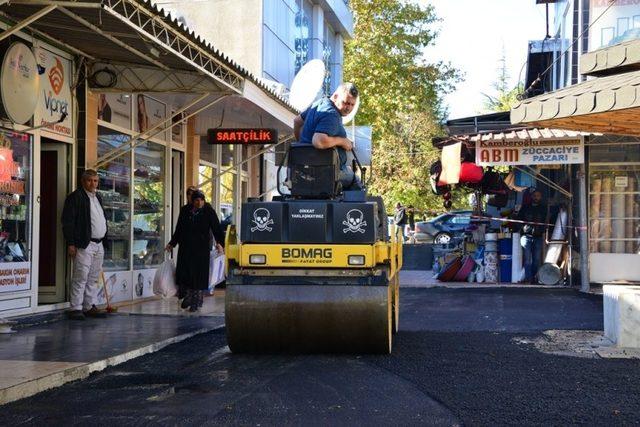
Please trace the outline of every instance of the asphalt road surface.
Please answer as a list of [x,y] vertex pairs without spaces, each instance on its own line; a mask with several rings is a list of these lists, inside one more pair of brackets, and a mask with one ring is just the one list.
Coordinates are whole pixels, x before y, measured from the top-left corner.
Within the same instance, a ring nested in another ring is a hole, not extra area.
[[591,359],[543,354],[530,345],[515,342],[514,337],[535,337],[550,329],[602,330],[602,298],[582,295],[571,290],[519,289],[402,289],[401,327],[391,356],[239,356],[228,353],[223,329],[202,335],[104,371],[82,380],[0,408],[0,425],[213,425],[497,425],[640,424],[640,360]]

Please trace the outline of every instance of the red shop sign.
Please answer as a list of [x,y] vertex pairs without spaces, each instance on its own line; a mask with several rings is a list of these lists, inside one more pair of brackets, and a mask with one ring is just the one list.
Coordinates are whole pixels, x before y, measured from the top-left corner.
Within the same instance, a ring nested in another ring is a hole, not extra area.
[[257,128],[253,128],[249,129],[208,129],[207,134],[207,140],[208,144],[232,144],[247,145],[276,144],[278,139],[277,130],[273,129]]

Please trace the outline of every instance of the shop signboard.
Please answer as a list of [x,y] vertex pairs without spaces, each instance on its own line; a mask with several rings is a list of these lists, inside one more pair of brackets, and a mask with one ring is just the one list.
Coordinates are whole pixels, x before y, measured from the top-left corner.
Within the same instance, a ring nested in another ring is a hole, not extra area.
[[5,53],[0,70],[0,93],[2,104],[0,111],[14,123],[23,124],[27,123],[33,116],[37,106],[41,79],[39,75],[35,56],[29,47],[23,43],[15,42],[9,46]]
[[[40,91],[36,112],[37,125],[46,125],[42,130],[43,132],[73,139],[73,105],[70,86],[72,78],[71,67],[72,62],[42,47],[35,50],[41,84]],[[58,122],[63,117],[62,121]]]
[[[4,262],[0,264],[0,293],[22,291],[28,290],[30,287],[30,262]],[[1,246],[5,240],[0,238],[0,244]]]
[[115,125],[124,129],[131,129],[131,100],[132,98],[130,94],[104,93],[99,94],[98,107],[98,119],[105,122]]
[[250,145],[275,144],[278,140],[278,134],[276,129],[254,128],[221,128],[217,129],[208,129],[207,134],[207,142],[212,145],[225,144]]
[[[136,117],[134,129],[139,132],[145,132],[159,123],[165,121],[166,117],[166,105],[163,103],[155,99],[142,94],[135,94],[135,107]],[[161,132],[154,136],[159,139],[166,139],[166,135]],[[157,129],[152,133],[156,133]]]
[[550,141],[532,141],[528,140],[512,141],[476,141],[476,164],[483,166],[541,165],[576,164],[584,164],[584,145],[581,139],[576,140]]

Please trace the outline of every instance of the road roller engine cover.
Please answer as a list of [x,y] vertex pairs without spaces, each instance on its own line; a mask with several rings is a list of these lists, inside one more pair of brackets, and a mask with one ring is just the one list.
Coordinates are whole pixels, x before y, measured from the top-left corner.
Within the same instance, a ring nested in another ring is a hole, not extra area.
[[[394,231],[388,233],[387,217],[381,197],[367,197],[366,190],[344,191],[338,178],[340,165],[336,149],[318,150],[308,144],[292,144],[280,168],[287,164],[287,178],[284,184],[291,191],[269,202],[251,199],[242,205],[241,229],[239,235],[234,227],[229,227],[227,235],[228,279],[225,299],[227,338],[230,350],[241,353],[387,353],[391,352],[392,336],[398,327],[399,295],[398,271],[402,262],[402,242]],[[360,175],[364,181],[364,169],[360,166]]]

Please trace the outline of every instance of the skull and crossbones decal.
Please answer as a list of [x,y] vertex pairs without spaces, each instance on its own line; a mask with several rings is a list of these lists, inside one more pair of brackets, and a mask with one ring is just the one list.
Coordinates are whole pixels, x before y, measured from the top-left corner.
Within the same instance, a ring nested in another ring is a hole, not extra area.
[[364,219],[364,215],[363,212],[357,209],[352,209],[346,213],[346,220],[341,223],[348,227],[343,229],[343,231],[345,234],[349,232],[354,233],[365,233],[364,227],[366,227],[367,223]]
[[274,224],[274,220],[270,218],[270,210],[263,208],[257,208],[253,213],[253,219],[252,221],[256,226],[251,228],[251,232],[261,231],[260,232],[266,231],[271,232],[273,228],[269,226]]

